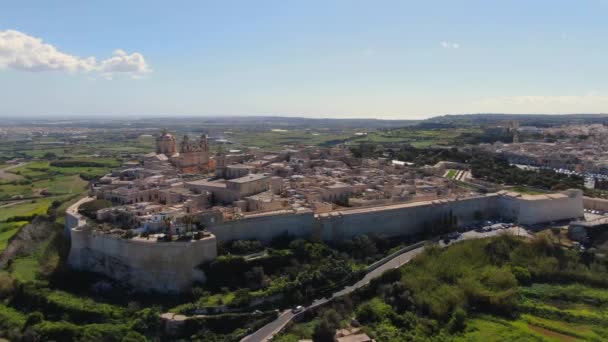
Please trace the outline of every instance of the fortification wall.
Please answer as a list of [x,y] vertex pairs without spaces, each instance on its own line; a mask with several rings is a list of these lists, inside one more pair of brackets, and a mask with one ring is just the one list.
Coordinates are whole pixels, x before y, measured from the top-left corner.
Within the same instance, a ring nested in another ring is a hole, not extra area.
[[158,242],[154,240],[136,239],[126,239],[106,234],[97,233],[86,228],[86,219],[78,213],[78,206],[95,198],[88,197],[80,200],[66,210],[65,228],[71,241],[71,247],[67,262],[73,269],[101,273],[119,281],[127,283],[141,290],[154,290],[164,292],[178,292],[189,288],[196,281],[204,281],[204,273],[196,268],[201,263],[217,258],[217,245],[216,238],[212,235],[203,239],[186,242]]
[[369,208],[360,208],[320,214],[316,216],[311,212],[296,214],[287,214],[265,215],[237,220],[223,222],[209,229],[221,241],[244,239],[256,239],[262,241],[267,241],[286,232],[291,236],[306,238],[312,237],[327,240],[334,240],[351,237],[362,234],[374,234],[384,236],[410,235],[420,233],[424,229],[440,223],[442,219],[446,218],[451,214],[456,217],[458,225],[465,225],[481,219],[489,219],[497,217],[500,213],[499,202],[499,195],[492,194],[481,197],[449,201],[441,200],[389,205]]
[[78,227],[84,226],[86,224],[86,220],[83,216],[78,213],[78,209],[81,204],[94,200],[94,197],[84,197],[76,202],[66,209],[65,217],[64,232],[65,236],[71,241],[71,229]]
[[311,237],[315,223],[314,213],[311,210],[303,213],[291,214],[262,215],[233,221],[226,221],[216,226],[207,228],[217,237],[218,241],[225,241],[241,239],[255,239],[266,242],[277,236],[286,233],[292,236],[304,238]]
[[528,196],[493,194],[457,200],[439,200],[343,210],[316,215],[311,211],[296,213],[270,213],[255,215],[238,220],[222,222],[208,228],[215,235],[198,241],[165,243],[142,239],[125,239],[88,230],[82,218],[77,215],[77,206],[66,220],[66,229],[70,229],[72,245],[68,261],[72,268],[102,273],[143,290],[151,289],[166,292],[177,292],[188,288],[197,280],[204,281],[204,274],[195,267],[215,258],[217,253],[216,240],[254,239],[267,241],[284,233],[300,238],[320,238],[324,240],[334,240],[352,237],[361,234],[373,234],[386,237],[416,234],[445,223],[448,217],[455,216],[458,226],[464,226],[482,220],[505,218],[525,224],[531,224],[583,217],[583,200],[581,191],[568,191],[554,195]]
[[529,199],[523,198],[519,200],[519,213],[517,222],[524,224],[532,224],[545,222],[566,220],[575,218],[579,218],[584,216],[583,200],[582,191],[578,190],[569,190],[563,193],[543,195],[547,199]]
[[210,229],[220,241],[243,239],[257,239],[265,242],[285,232],[292,236],[320,238],[324,240],[337,240],[363,234],[372,234],[389,237],[422,233],[426,229],[445,223],[445,219],[451,215],[455,216],[458,226],[465,226],[484,220],[504,219],[526,224],[532,224],[576,218],[583,216],[582,196],[580,191],[565,191],[567,192],[552,195],[530,196],[518,196],[499,194],[490,194],[483,196],[454,200],[439,200],[350,209],[320,214],[313,217],[312,213],[298,214],[268,215],[219,223]]
[[213,235],[200,240],[195,240],[188,242],[158,242],[154,240],[136,239],[126,239],[106,234],[100,234],[93,231],[81,229],[72,229],[72,247],[69,255],[68,262],[74,269],[96,272],[104,274],[112,278],[129,284],[140,290],[155,290],[165,292],[178,292],[188,288],[196,281],[204,281],[204,273],[196,268],[200,264],[213,259],[217,256],[217,247],[216,239]]
[[387,237],[422,233],[424,230],[445,222],[450,215],[455,216],[457,225],[462,226],[484,219],[495,218],[500,215],[499,196],[494,194],[481,197],[447,201],[441,200],[385,206],[380,207],[341,211],[318,215],[318,219],[315,232],[324,240],[334,240],[352,237],[361,234],[373,234]]
[[603,212],[608,212],[608,200],[606,199],[595,198],[587,197],[583,197],[583,205],[585,209],[602,211]]

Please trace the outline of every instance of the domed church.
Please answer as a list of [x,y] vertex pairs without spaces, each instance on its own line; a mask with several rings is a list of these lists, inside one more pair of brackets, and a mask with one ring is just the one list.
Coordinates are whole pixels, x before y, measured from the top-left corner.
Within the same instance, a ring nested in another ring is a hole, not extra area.
[[161,134],[156,140],[156,150],[157,154],[164,154],[179,171],[183,173],[196,173],[207,170],[209,165],[209,150],[208,139],[206,135],[202,134],[198,140],[191,140],[188,135],[184,135],[180,143],[180,149],[177,153],[177,142],[174,136],[169,133],[164,129]]

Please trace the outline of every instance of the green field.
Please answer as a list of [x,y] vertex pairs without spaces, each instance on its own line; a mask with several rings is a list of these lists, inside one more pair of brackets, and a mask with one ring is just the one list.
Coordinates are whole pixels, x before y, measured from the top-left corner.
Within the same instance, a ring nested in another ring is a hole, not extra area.
[[299,130],[277,131],[268,130],[270,131],[258,132],[240,131],[234,132],[234,135],[229,138],[238,144],[246,147],[251,146],[274,150],[279,150],[283,148],[283,145],[300,146],[330,145],[333,143],[338,143],[354,137],[355,130],[336,131],[314,130]]
[[136,134],[125,134],[121,132],[96,132],[90,134],[87,138],[77,141],[69,141],[60,135],[53,137],[31,137],[27,140],[4,140],[0,142],[0,159],[9,159],[17,157],[22,158],[42,158],[51,153],[57,157],[88,157],[101,155],[104,156],[117,156],[132,153],[145,153],[154,150],[154,139],[149,137],[140,137]]
[[456,170],[449,170],[447,174],[447,178],[453,179],[456,175],[458,171]]
[[445,146],[452,145],[455,139],[459,137],[463,133],[474,133],[480,131],[475,128],[462,128],[440,129],[421,129],[412,127],[410,128],[403,128],[387,130],[380,130],[371,132],[365,137],[353,140],[353,142],[362,143],[360,142],[383,143],[406,143],[418,148],[423,148],[435,145],[443,145]]
[[16,205],[10,207],[0,208],[0,222],[5,221],[9,218],[16,216],[30,216],[35,215],[46,214],[47,210],[55,199],[61,199],[61,197],[56,198],[50,197],[52,198],[42,198],[28,201],[24,203]]
[[27,221],[19,221],[15,222],[4,222],[0,223],[0,252],[2,252],[6,247],[10,238],[16,234],[20,229],[22,227],[28,223]]
[[20,175],[31,180],[36,180],[47,179],[54,176],[61,175],[81,175],[82,177],[89,178],[98,177],[103,175],[110,171],[111,169],[120,165],[118,160],[111,158],[80,158],[76,159],[70,159],[69,162],[90,162],[98,164],[100,166],[80,166],[60,167],[51,165],[53,162],[45,161],[39,161],[31,162],[23,166],[9,170],[9,172]]
[[64,195],[85,192],[88,182],[76,175],[63,176],[61,175],[58,176],[53,176],[50,178],[28,183],[23,182],[23,184],[19,183],[14,184],[12,183],[4,184],[0,185],[0,199],[4,200],[35,197]]

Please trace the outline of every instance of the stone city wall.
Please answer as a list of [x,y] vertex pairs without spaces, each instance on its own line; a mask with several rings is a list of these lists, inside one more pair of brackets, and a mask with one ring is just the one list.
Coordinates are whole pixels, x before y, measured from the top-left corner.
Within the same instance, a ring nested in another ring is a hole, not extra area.
[[493,194],[456,200],[438,200],[396,204],[362,208],[353,208],[315,215],[310,212],[298,214],[286,214],[270,213],[232,221],[226,221],[215,225],[210,229],[220,241],[243,239],[257,239],[265,242],[285,232],[296,237],[313,237],[325,240],[335,240],[352,237],[361,234],[374,234],[388,237],[421,233],[425,229],[441,223],[443,219],[451,214],[455,217],[459,226],[465,226],[484,220],[504,219],[525,224],[534,224],[583,217],[582,193],[577,190],[569,190],[562,193],[534,196],[518,196],[499,194]]
[[195,267],[205,262],[214,259],[217,255],[217,243],[214,235],[188,242],[158,242],[154,240],[136,239],[126,239],[106,234],[97,233],[86,228],[86,219],[78,213],[78,206],[95,198],[88,197],[80,200],[66,210],[65,227],[71,242],[71,247],[67,263],[74,269],[101,273],[112,278],[129,284],[142,290],[154,290],[164,292],[177,292],[187,289],[196,281],[204,281],[204,273]]
[[297,237],[306,238],[311,236],[315,222],[314,212],[308,210],[302,213],[270,213],[254,215],[239,220],[225,221],[217,225],[208,228],[217,238],[220,241],[225,241],[243,239],[255,239],[267,242],[273,238],[284,233]]
[[484,220],[507,219],[526,224],[530,224],[583,217],[583,200],[581,191],[569,191],[557,194],[537,196],[493,194],[456,200],[438,200],[342,210],[316,215],[308,209],[297,213],[287,210],[278,212],[248,215],[240,219],[210,224],[211,237],[196,241],[163,243],[139,238],[125,239],[88,230],[82,219],[75,215],[77,207],[66,216],[66,229],[70,229],[72,245],[68,261],[72,268],[102,273],[139,288],[170,292],[180,291],[188,288],[196,281],[204,281],[204,275],[196,266],[217,257],[217,240],[255,239],[267,242],[283,233],[302,238],[319,238],[325,240],[335,240],[352,237],[361,234],[374,234],[382,236],[395,236],[416,234],[442,223],[450,215],[456,217],[459,227]]
[[96,198],[90,197],[84,197],[76,202],[66,209],[65,217],[64,232],[65,236],[71,241],[71,229],[78,227],[84,226],[86,224],[86,220],[83,216],[78,213],[78,208],[83,204],[91,201]]
[[583,197],[583,205],[585,209],[594,210],[605,212],[608,212],[608,200],[606,199],[595,198],[587,197]]
[[68,260],[69,265],[75,269],[101,273],[119,281],[127,283],[137,289],[146,290],[154,290],[162,292],[177,292],[190,288],[195,281],[204,281],[204,274],[196,266],[213,259],[217,257],[217,245],[215,237],[211,235],[200,240],[185,241],[161,242],[139,238],[135,239],[126,239],[85,229],[72,229],[72,245]]
[[584,213],[582,196],[555,198],[547,200],[521,200],[519,204],[519,212],[517,222],[523,224],[533,224],[554,221],[560,221],[583,217]]

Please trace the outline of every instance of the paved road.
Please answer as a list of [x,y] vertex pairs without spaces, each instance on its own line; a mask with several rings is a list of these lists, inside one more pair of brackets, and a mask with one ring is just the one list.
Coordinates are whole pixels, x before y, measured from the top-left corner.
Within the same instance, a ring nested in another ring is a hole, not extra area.
[[[371,280],[378,277],[387,270],[399,267],[409,262],[416,256],[424,251],[424,247],[419,247],[396,256],[392,259],[376,269],[366,274],[363,278],[353,285],[346,287],[332,295],[331,299],[323,298],[315,300],[306,310],[325,304],[332,299],[346,295],[361,287],[365,286]],[[276,334],[281,331],[286,324],[292,320],[295,315],[289,310],[284,310],[276,320],[269,323],[254,333],[243,338],[240,342],[249,342],[268,341]],[[519,229],[515,227],[483,233],[473,231],[465,232],[461,236],[456,242],[470,239],[483,238],[506,233],[527,237],[533,236],[523,228]],[[443,247],[447,246],[443,242],[439,242],[439,246]]]

